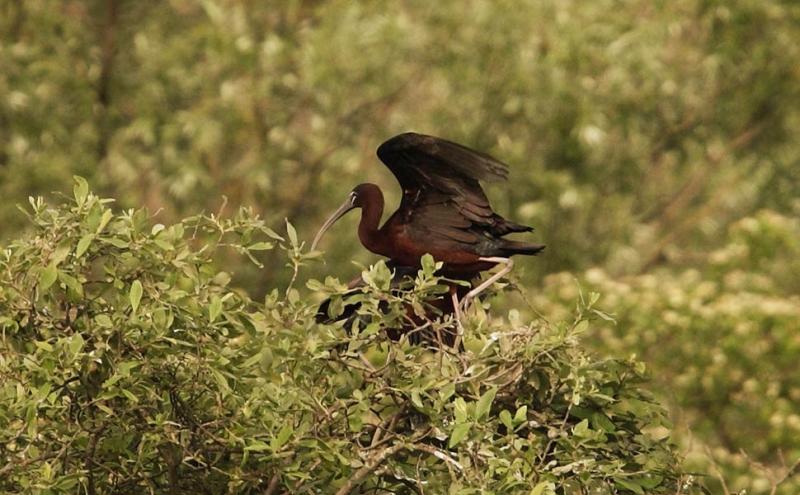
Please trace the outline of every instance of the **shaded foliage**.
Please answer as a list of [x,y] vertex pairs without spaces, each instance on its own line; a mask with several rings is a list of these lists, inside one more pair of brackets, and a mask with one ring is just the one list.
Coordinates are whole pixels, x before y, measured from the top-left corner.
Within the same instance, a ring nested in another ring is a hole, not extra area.
[[[280,245],[295,268],[308,261],[290,225],[284,239],[246,210],[231,218],[198,216],[170,226],[152,225],[145,210],[113,211],[77,179],[72,204],[55,210],[32,199],[33,234],[3,249],[0,291],[0,489],[36,493],[140,493],[144,490],[177,493],[258,493],[280,489],[298,493],[340,493],[377,489],[406,492],[501,493],[695,493],[691,478],[683,475],[669,438],[665,413],[641,387],[645,365],[634,360],[597,360],[578,346],[578,336],[588,330],[597,296],[582,304],[574,316],[558,324],[495,318],[476,306],[477,317],[466,318],[464,353],[388,341],[385,330],[405,314],[405,304],[419,304],[436,291],[435,264],[429,258],[412,288],[390,292],[392,273],[381,263],[367,269],[361,309],[366,324],[350,337],[339,327],[314,323],[315,306],[295,288],[271,292],[261,304],[226,286],[230,276],[213,268],[213,257],[226,248],[245,253]],[[339,282],[309,282],[323,293],[341,294]],[[450,319],[428,321],[435,328],[456,324]]]

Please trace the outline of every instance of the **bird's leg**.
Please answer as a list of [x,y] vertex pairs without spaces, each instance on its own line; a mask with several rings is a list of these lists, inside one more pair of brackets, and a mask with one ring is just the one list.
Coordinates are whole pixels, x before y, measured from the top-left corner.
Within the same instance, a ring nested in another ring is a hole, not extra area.
[[461,320],[462,316],[460,308],[460,303],[458,299],[457,290],[457,286],[453,285],[450,289],[451,298],[456,321],[457,333],[454,343],[453,348],[458,349],[460,348],[461,340],[463,339],[464,331]]
[[512,270],[514,264],[512,259],[500,257],[480,257],[480,261],[490,262],[504,265],[503,268],[476,287],[471,290],[464,298],[461,302],[462,310],[465,310],[468,306],[470,301]]

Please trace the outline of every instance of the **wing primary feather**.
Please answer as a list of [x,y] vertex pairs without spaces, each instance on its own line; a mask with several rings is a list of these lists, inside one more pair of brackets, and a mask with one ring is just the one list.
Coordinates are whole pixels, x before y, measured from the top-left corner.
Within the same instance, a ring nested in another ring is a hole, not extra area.
[[456,171],[461,175],[478,180],[491,181],[499,181],[506,180],[508,175],[508,168],[505,164],[486,154],[444,139],[411,132],[407,132],[393,137],[379,146],[377,152],[378,157],[394,172],[402,184],[406,174],[400,170],[407,167],[414,167],[419,165],[415,158],[419,155],[430,157]]

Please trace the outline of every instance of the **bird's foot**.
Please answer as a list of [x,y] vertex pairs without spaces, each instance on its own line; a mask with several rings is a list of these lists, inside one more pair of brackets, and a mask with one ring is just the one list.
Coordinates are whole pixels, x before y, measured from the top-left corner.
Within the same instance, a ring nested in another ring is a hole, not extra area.
[[473,298],[468,296],[460,301],[456,309],[456,313],[460,320],[462,315],[468,311],[471,305]]

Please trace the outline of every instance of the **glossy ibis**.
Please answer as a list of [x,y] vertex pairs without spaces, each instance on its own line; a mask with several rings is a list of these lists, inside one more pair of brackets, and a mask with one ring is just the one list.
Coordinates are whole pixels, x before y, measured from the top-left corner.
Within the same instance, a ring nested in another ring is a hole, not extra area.
[[517,254],[535,255],[545,248],[541,245],[506,239],[506,234],[533,231],[531,227],[508,221],[493,211],[479,181],[499,181],[507,179],[508,167],[488,155],[441,138],[413,133],[404,133],[391,138],[378,147],[377,155],[396,177],[403,191],[400,206],[383,225],[379,226],[384,207],[383,193],[378,186],[368,183],[358,185],[349,194],[346,200],[324,223],[312,243],[312,251],[324,233],[347,212],[356,208],[362,209],[358,233],[360,241],[368,250],[388,258],[397,266],[418,267],[422,255],[429,253],[438,261],[444,262],[441,275],[469,281],[482,272],[500,264],[504,267],[465,295],[463,305],[510,271],[514,265],[509,256]]

